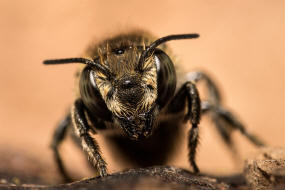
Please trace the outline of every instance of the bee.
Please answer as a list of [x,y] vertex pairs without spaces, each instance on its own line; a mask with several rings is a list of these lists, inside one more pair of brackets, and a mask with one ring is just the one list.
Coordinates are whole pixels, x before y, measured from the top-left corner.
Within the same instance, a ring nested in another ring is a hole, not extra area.
[[[181,131],[181,124],[188,122],[192,125],[188,135],[189,161],[195,173],[200,172],[196,162],[196,153],[199,137],[199,123],[202,115],[209,114],[224,141],[232,148],[231,129],[237,129],[255,145],[262,146],[263,144],[258,138],[248,132],[232,113],[221,105],[221,99],[219,91],[211,78],[205,72],[192,72],[184,77],[178,74],[178,65],[173,63],[173,55],[165,43],[173,40],[194,39],[200,37],[197,33],[172,35],[157,39],[148,33],[141,31],[133,31],[117,35],[90,46],[83,57],[75,58],[44,60],[45,65],[76,63],[84,64],[77,77],[78,82],[76,86],[78,93],[71,110],[56,129],[51,144],[59,170],[66,180],[70,178],[65,169],[59,153],[59,146],[66,136],[67,128],[74,128],[74,135],[82,148],[87,154],[91,163],[102,177],[107,176],[107,165],[102,155],[99,144],[91,134],[103,135],[131,162],[140,167],[165,164],[168,158],[173,152]],[[201,101],[196,84],[204,80],[208,93],[208,99]]]

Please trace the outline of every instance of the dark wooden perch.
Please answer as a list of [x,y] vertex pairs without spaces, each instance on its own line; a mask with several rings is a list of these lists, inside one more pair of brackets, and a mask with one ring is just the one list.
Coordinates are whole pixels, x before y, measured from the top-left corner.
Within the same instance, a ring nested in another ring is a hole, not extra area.
[[123,190],[140,189],[160,189],[158,190],[171,189],[179,190],[186,189],[200,189],[207,190],[224,189],[228,189],[228,185],[221,182],[214,178],[201,175],[195,175],[185,170],[173,167],[163,166],[159,166],[155,167],[139,169],[133,169],[122,172],[116,173],[103,178],[100,177],[88,179],[66,184],[51,186],[27,185],[20,186],[6,185],[2,185],[2,188],[6,187],[10,189],[45,189],[49,190],[66,189],[83,189],[87,190],[91,189],[102,190],[118,190],[125,189]]

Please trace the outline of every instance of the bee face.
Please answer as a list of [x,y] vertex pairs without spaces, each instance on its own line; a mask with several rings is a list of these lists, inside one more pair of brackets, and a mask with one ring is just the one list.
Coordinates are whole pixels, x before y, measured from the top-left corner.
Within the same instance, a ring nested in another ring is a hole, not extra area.
[[105,64],[109,69],[113,76],[114,77],[110,78],[99,71],[93,70],[91,76],[92,80],[97,87],[109,111],[112,113],[114,122],[120,126],[129,137],[136,139],[149,136],[151,132],[157,111],[157,107],[155,104],[157,97],[157,70],[155,60],[154,58],[147,59],[143,65],[143,73],[137,69],[140,56],[143,48],[130,45],[129,46],[113,47],[109,44],[106,44],[106,51],[99,50],[100,62]]

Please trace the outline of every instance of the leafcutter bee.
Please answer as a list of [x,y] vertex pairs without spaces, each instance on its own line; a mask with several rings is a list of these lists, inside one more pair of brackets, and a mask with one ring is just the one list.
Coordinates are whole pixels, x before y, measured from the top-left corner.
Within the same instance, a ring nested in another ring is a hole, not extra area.
[[[195,173],[199,172],[195,159],[199,136],[199,124],[201,115],[208,113],[212,119],[222,138],[231,148],[231,129],[237,129],[258,147],[264,144],[248,132],[232,113],[221,105],[220,93],[210,77],[203,72],[193,72],[184,77],[177,73],[177,65],[173,63],[172,55],[165,43],[174,40],[190,39],[199,38],[198,34],[186,34],[170,35],[157,39],[146,32],[134,31],[126,33],[120,34],[91,45],[86,52],[84,58],[53,59],[44,61],[45,65],[56,64],[79,63],[84,64],[78,75],[78,94],[71,110],[57,128],[53,136],[52,147],[60,171],[66,179],[70,178],[64,168],[57,146],[62,142],[69,127],[73,128],[80,145],[87,153],[92,165],[96,168],[102,177],[107,175],[107,168],[96,139],[96,135],[105,135],[116,148],[122,152],[128,160],[138,167],[164,164],[172,153],[181,129],[181,123],[189,122],[191,127],[188,134],[189,161]],[[202,101],[199,96],[199,92],[196,86],[200,81],[204,81],[208,92],[208,98]],[[91,132],[95,134],[95,138],[91,137]]]

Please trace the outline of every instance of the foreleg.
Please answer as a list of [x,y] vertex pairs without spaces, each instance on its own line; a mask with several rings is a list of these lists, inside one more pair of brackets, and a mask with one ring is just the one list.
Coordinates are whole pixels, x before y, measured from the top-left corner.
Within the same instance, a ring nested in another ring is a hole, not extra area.
[[102,157],[100,151],[100,149],[96,140],[90,136],[89,132],[90,130],[90,126],[89,126],[84,112],[85,108],[83,103],[81,99],[79,99],[75,101],[74,106],[72,112],[72,119],[73,123],[76,133],[80,138],[81,140],[81,144],[83,148],[87,153],[89,157],[89,159],[92,163],[93,165],[98,171],[101,177],[106,176],[107,176],[107,172],[106,163]]
[[187,105],[187,113],[185,119],[189,120],[192,126],[189,132],[188,137],[188,143],[189,153],[188,155],[189,161],[195,173],[199,173],[199,169],[196,163],[196,150],[198,145],[199,137],[199,126],[201,111],[201,107],[199,95],[198,91],[194,83],[190,82],[186,82],[177,93],[171,102],[168,108],[170,114],[171,113],[175,113],[184,110]]

